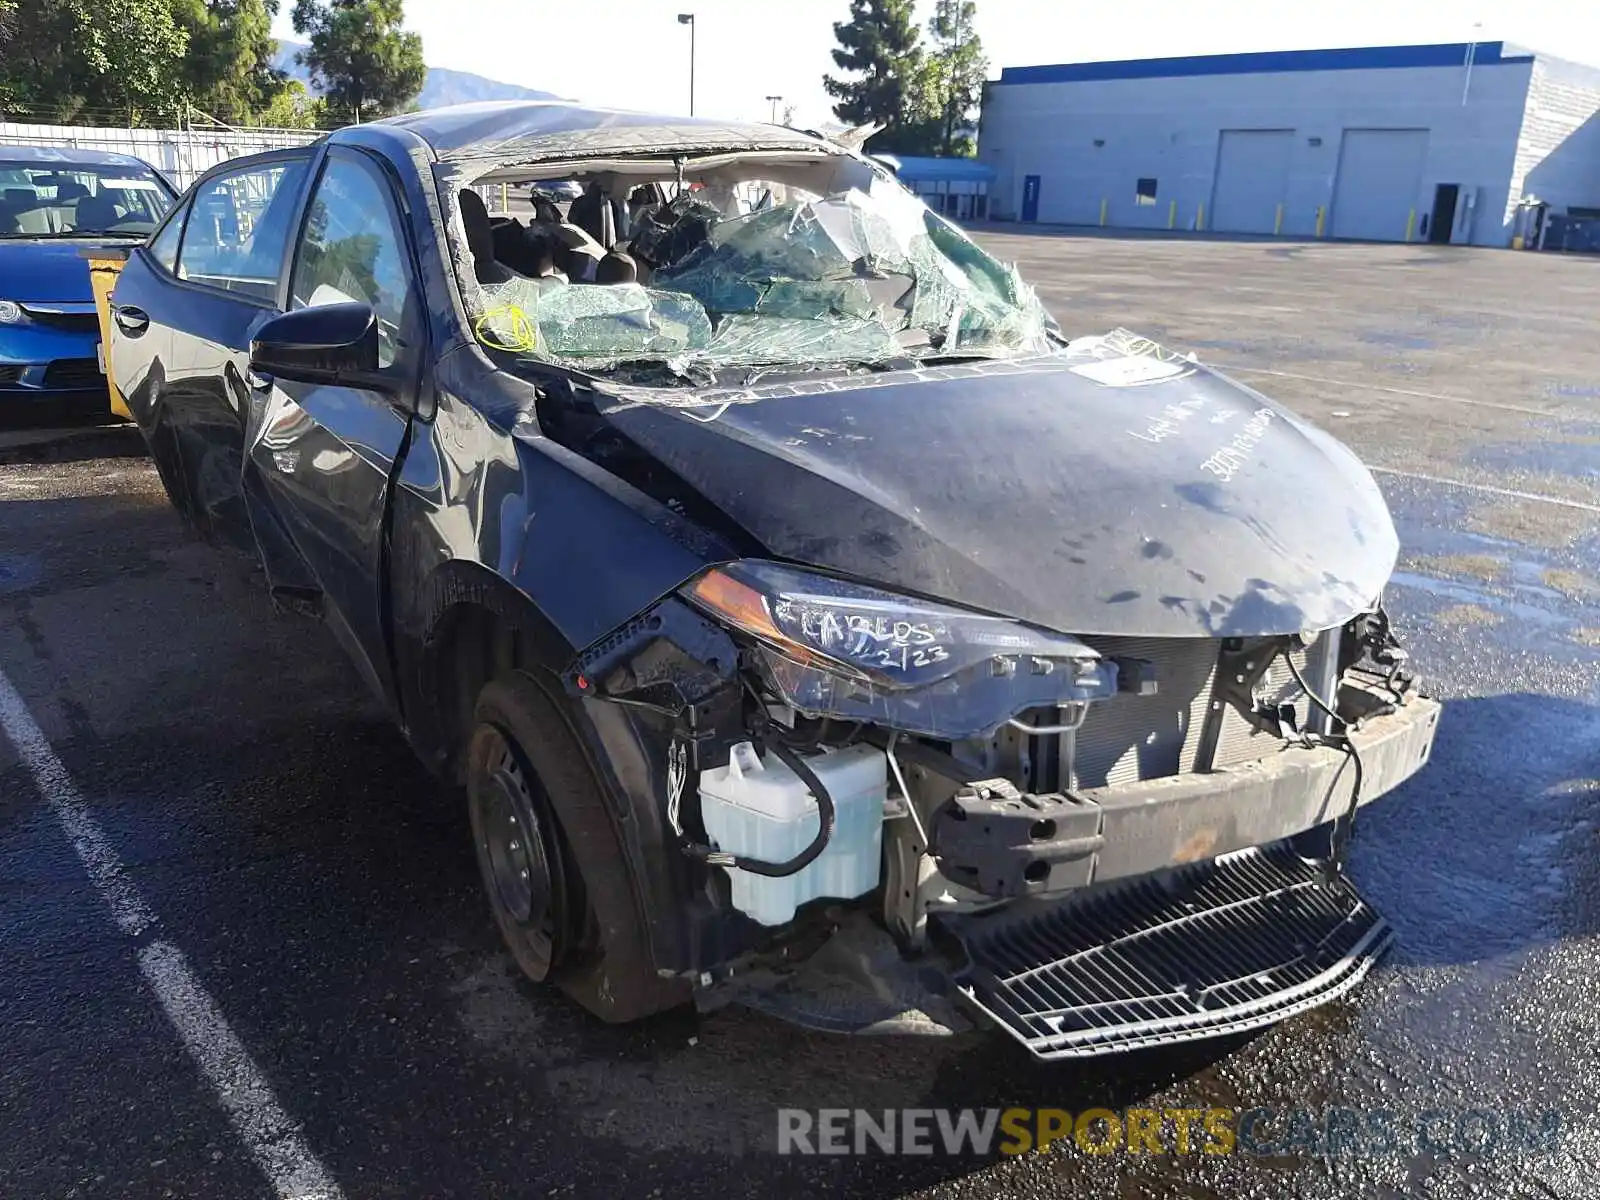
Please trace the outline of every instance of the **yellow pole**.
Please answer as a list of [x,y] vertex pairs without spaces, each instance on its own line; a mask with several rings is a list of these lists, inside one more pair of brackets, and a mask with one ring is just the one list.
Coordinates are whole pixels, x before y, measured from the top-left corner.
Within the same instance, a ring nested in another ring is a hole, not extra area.
[[1412,239],[1416,218],[1416,210],[1413,209],[1409,211],[1404,241],[1409,243]]
[[509,212],[508,201],[508,183],[502,182],[500,186],[500,210],[502,213]]
[[97,314],[100,332],[100,344],[109,397],[109,407],[113,414],[131,422],[134,418],[116,384],[111,354],[111,298],[118,276],[130,252],[124,247],[89,248],[79,252],[88,262],[88,273]]
[[1174,199],[1170,204],[1169,211],[1169,216],[1168,229],[1171,230],[1175,229],[1176,216],[1177,212],[1177,203]]
[[1284,210],[1284,205],[1280,203],[1276,206],[1275,217],[1274,236],[1280,235],[1282,229]]
[[1324,236],[1325,208],[1322,206],[1318,206],[1316,212],[1315,236],[1320,239]]
[[1107,224],[1108,200],[1103,197],[1100,209],[1100,218],[1099,223],[1102,228]]
[[1203,231],[1205,227],[1205,210],[1203,202],[1198,205],[1196,224],[1197,231]]

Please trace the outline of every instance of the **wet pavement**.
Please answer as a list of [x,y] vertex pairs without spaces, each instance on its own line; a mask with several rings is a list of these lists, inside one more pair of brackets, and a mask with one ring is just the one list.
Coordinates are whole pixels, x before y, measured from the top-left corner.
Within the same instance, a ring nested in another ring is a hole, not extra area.
[[[1593,339],[1594,262],[1549,256],[1413,247],[1021,235],[996,230],[985,239],[1022,266],[1070,332],[1124,325],[1221,364],[1345,438],[1376,469],[1402,532],[1402,561],[1389,604],[1432,692],[1448,701],[1432,765],[1359,820],[1351,872],[1400,933],[1396,951],[1348,998],[1254,1037],[1085,1063],[1044,1067],[998,1036],[850,1041],[802,1032],[737,1009],[607,1029],[564,1001],[519,981],[481,902],[462,803],[424,775],[319,626],[273,612],[247,564],[189,538],[129,439],[98,433],[54,445],[0,443],[0,669],[24,701],[155,920],[136,938],[120,931],[15,747],[0,737],[0,1197],[272,1196],[275,1190],[142,974],[151,938],[175,948],[344,1196],[776,1195],[1592,1197],[1600,1171],[1600,531],[1600,344]],[[1022,1158],[778,1156],[777,1108],[1270,1108],[1267,1154],[1090,1155],[1068,1142]],[[1318,1155],[1284,1134],[1287,1108],[1432,1121],[1430,1137],[1366,1155]],[[1513,1113],[1559,1112],[1559,1128],[1536,1149],[1475,1149]]]

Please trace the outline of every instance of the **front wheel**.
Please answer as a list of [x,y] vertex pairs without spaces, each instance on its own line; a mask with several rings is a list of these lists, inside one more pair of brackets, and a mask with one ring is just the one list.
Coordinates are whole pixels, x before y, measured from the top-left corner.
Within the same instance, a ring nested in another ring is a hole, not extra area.
[[613,1023],[633,1020],[687,1001],[689,988],[682,981],[657,977],[635,907],[628,870],[598,783],[564,709],[571,702],[530,674],[518,671],[488,684],[479,695],[467,755],[466,783],[471,824],[481,874],[494,919],[519,968],[534,982],[554,982],[595,1015]]

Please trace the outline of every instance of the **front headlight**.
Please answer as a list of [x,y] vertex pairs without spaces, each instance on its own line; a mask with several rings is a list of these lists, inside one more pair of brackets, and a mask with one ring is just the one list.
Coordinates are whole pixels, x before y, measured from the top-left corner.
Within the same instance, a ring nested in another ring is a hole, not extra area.
[[16,302],[8,300],[0,300],[0,325],[9,324],[21,324],[27,319],[21,308]]
[[1118,668],[1081,641],[999,617],[916,599],[770,562],[745,561],[707,571],[686,587],[685,594],[698,607],[759,643],[762,672],[787,703],[808,714],[881,722],[906,731],[953,739],[986,733],[1024,709],[1106,698],[1118,689]]

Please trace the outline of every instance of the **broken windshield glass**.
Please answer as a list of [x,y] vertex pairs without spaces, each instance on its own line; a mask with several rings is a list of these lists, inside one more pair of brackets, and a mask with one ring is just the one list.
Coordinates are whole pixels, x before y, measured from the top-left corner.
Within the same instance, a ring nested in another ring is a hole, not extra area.
[[684,378],[702,378],[720,369],[876,365],[935,357],[1014,357],[1051,351],[1054,323],[1014,268],[999,261],[891,180],[875,179],[865,188],[851,187],[820,197],[786,184],[749,181],[683,192],[633,220],[629,240],[615,246],[639,282],[584,283],[557,273],[484,285],[476,332],[485,345],[597,373],[628,363],[658,363]]
[[484,286],[490,304],[479,324],[479,337],[489,345],[555,361],[580,360],[589,365],[630,360],[669,359],[688,353],[704,353],[713,339],[707,311],[692,298],[679,293],[647,289],[636,284],[566,284],[554,279],[519,279]]

